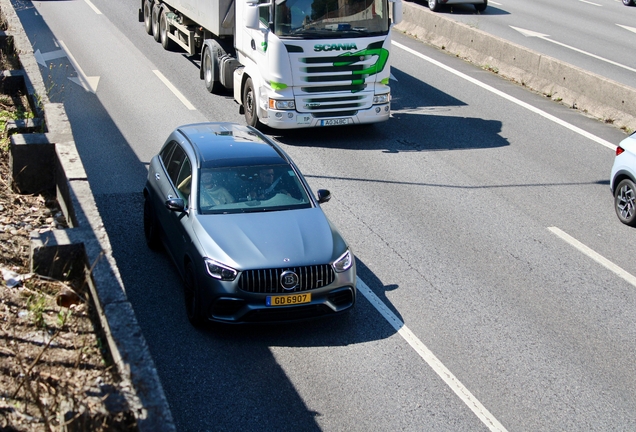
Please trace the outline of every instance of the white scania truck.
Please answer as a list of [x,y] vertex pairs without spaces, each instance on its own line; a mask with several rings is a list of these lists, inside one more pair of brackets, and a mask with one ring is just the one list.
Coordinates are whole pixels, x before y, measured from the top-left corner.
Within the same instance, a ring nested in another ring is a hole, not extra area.
[[230,88],[248,124],[254,126],[262,124],[279,129],[385,122],[390,116],[390,70],[391,26],[402,19],[402,0],[140,0],[139,21],[144,22],[145,30],[168,50],[182,48],[191,56],[201,55],[200,78],[204,80],[207,90],[213,93]]

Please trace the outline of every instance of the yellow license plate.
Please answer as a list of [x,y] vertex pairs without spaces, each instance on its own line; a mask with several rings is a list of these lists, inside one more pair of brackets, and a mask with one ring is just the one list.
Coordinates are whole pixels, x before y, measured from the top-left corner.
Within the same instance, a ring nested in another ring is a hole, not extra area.
[[301,304],[307,303],[311,302],[311,293],[305,293],[301,294],[297,294],[278,296],[270,296],[266,298],[266,306],[283,306]]

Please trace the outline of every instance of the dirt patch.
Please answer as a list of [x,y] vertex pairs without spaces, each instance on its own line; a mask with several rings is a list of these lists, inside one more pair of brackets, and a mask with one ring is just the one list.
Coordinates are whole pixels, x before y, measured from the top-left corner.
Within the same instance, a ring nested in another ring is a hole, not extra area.
[[125,431],[136,430],[136,423],[128,407],[114,367],[108,355],[89,296],[87,287],[83,279],[57,281],[29,273],[30,234],[34,231],[42,232],[66,228],[66,222],[53,195],[19,195],[12,191],[6,123],[10,120],[29,118],[28,102],[22,94],[0,94],[0,270],[2,277],[0,284],[0,431]]
[[4,37],[0,37],[0,48],[0,70],[20,70],[21,68],[19,57],[15,53],[15,52],[11,38]]

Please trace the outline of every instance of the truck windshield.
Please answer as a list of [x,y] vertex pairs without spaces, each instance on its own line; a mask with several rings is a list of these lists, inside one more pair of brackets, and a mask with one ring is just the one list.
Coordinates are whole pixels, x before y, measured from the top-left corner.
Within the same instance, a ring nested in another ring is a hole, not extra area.
[[364,36],[386,34],[389,28],[388,9],[387,0],[274,0],[274,31],[277,36],[292,38],[331,38]]

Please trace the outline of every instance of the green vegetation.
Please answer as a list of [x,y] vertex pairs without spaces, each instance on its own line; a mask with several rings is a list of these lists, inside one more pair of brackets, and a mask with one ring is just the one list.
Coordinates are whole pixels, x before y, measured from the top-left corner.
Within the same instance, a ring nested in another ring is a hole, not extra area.
[[6,95],[0,95],[0,149],[7,152],[9,144],[7,128],[7,123],[13,120],[18,120],[34,118],[33,114],[30,110],[26,110],[21,103],[16,104],[10,96]]
[[47,300],[45,296],[39,296],[35,298],[32,295],[27,302],[27,307],[29,311],[32,315],[36,326],[41,327],[46,327],[46,323],[44,319],[44,315],[46,310]]

